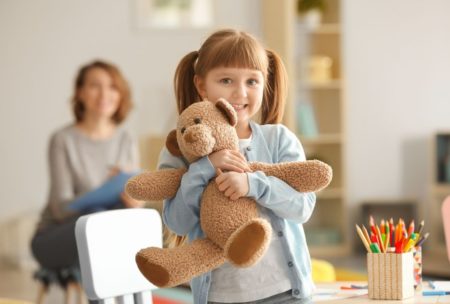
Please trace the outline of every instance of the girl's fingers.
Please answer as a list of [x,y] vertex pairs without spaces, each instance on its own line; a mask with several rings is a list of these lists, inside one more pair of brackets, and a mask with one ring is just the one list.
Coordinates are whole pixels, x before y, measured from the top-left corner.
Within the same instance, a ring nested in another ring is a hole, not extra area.
[[250,168],[249,167],[247,163],[242,161],[241,159],[237,157],[232,157],[234,158],[230,158],[228,164],[231,164],[235,166],[240,168],[242,171],[246,171]]
[[234,201],[240,198],[239,194],[237,193],[239,192],[236,192],[229,198]]
[[215,180],[218,186],[219,185],[225,180],[225,174],[221,174],[217,176]]
[[241,162],[246,163],[247,163],[247,161],[244,155],[243,155],[238,151],[232,151],[232,156],[240,160]]
[[227,174],[226,173],[216,178],[216,182],[219,190],[223,192],[226,189],[230,186],[230,183],[227,178]]
[[231,187],[227,189],[224,193],[225,196],[230,197],[235,193],[234,189],[232,189]]
[[224,164],[223,167],[223,169],[230,171],[234,171],[236,172],[243,173],[244,171],[240,166],[232,164]]
[[219,191],[223,192],[230,188],[230,184],[226,181],[223,182],[219,185],[218,186]]
[[232,154],[238,157],[243,161],[245,162],[247,161],[244,155],[238,151],[234,150],[230,151],[232,152]]

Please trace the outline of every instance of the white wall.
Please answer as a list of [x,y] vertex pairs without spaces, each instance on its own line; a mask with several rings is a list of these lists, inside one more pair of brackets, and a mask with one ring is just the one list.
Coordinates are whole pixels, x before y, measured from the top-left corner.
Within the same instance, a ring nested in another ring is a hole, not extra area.
[[353,206],[366,199],[376,198],[395,199],[406,197],[415,197],[426,204],[426,197],[430,181],[431,137],[436,130],[450,130],[450,0],[402,0],[396,1],[384,0],[370,1],[344,0],[344,47],[347,89],[347,117],[348,151],[347,155],[349,200]]
[[[127,124],[137,137],[150,133],[164,133],[171,126],[175,107],[172,90],[172,78],[176,65],[183,55],[199,47],[201,42],[211,30],[146,30],[136,28],[133,9],[136,0],[92,0],[1,0],[0,5],[0,137],[1,141],[0,174],[0,220],[26,210],[38,210],[45,204],[48,184],[46,152],[48,139],[52,131],[72,121],[69,104],[73,80],[79,65],[96,58],[102,58],[116,63],[128,79],[133,91],[136,108]],[[260,35],[259,4],[257,0],[246,1],[234,0],[222,1],[214,0],[216,5],[216,26],[233,26]]]
[[[137,29],[134,24],[133,0],[106,1],[72,0],[1,0],[0,6],[0,219],[28,209],[39,209],[45,202],[48,184],[46,164],[46,148],[49,135],[56,128],[71,121],[68,103],[76,70],[80,64],[95,58],[104,58],[118,64],[130,81],[136,102],[136,108],[129,122],[129,126],[136,136],[152,133],[163,133],[171,124],[171,113],[174,109],[172,90],[172,76],[178,60],[187,52],[198,48],[208,31],[203,30],[189,31],[147,30]],[[429,155],[427,140],[436,129],[450,129],[450,0],[404,0],[392,1],[344,0],[344,50],[347,81],[348,189],[350,203],[354,205],[368,198],[399,198],[413,195],[423,200],[427,192]],[[216,21],[219,26],[235,26],[260,35],[259,0],[215,0],[217,14]]]

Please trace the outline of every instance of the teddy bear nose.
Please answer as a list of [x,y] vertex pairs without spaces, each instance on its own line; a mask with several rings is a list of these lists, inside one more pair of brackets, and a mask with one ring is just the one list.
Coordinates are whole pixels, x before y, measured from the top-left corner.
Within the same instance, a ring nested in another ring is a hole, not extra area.
[[187,143],[191,143],[195,142],[195,139],[196,141],[194,134],[192,132],[188,132],[190,133],[185,134],[184,138]]
[[213,147],[214,148],[216,141],[210,129],[206,126],[202,124],[196,124],[188,127],[182,136],[183,140],[183,149],[187,152],[193,156],[200,157],[204,156],[212,152]]

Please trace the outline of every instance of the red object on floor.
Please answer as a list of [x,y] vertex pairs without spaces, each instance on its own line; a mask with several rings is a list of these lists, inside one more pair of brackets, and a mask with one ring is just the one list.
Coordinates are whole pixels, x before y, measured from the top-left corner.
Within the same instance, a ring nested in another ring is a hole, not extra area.
[[152,295],[153,303],[154,304],[183,304],[183,302],[167,299],[160,297],[156,295]]

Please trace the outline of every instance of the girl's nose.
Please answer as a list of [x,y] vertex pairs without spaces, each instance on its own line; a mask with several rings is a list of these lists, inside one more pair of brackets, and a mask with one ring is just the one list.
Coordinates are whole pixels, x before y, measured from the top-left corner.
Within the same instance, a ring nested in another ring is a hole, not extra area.
[[236,97],[240,98],[244,97],[243,98],[247,97],[247,92],[245,84],[240,84],[238,85],[237,85],[234,92],[235,96]]

